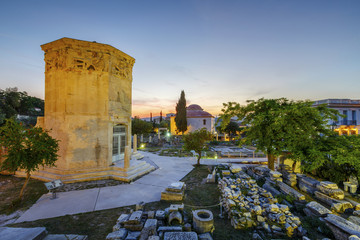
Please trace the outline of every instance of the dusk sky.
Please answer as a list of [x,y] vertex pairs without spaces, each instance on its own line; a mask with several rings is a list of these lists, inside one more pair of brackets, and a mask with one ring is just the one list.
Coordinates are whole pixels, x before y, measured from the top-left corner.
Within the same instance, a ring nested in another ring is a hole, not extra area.
[[39,45],[65,37],[108,44],[130,55],[136,59],[133,71],[133,116],[148,117],[151,111],[156,116],[162,109],[163,113],[175,112],[175,106],[182,90],[184,90],[188,104],[198,104],[207,111],[215,115],[219,114],[224,102],[235,101],[243,104],[247,99],[272,98],[284,97],[296,100],[304,99],[317,100],[327,98],[341,98],[360,99],[360,0],[354,0],[236,0],[217,1],[207,0],[176,0],[159,1],[153,0],[77,1],[15,1],[0,1],[0,88],[17,87],[31,95],[44,98],[44,54]]

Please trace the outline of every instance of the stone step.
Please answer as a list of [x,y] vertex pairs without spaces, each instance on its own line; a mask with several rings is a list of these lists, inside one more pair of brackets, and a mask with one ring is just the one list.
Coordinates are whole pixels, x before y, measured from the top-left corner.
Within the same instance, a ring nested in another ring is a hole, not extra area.
[[0,227],[0,239],[3,240],[42,240],[46,237],[47,233],[46,229],[45,227],[27,228],[18,228],[4,227]]
[[[155,167],[144,161],[136,161],[136,163],[125,170],[124,168],[116,167],[112,167],[101,169],[94,169],[90,172],[88,168],[87,171],[75,171],[75,173],[70,174],[66,174],[65,170],[64,174],[60,174],[58,170],[50,169],[43,170],[36,172],[32,173],[32,178],[37,179],[43,181],[52,181],[55,179],[61,179],[64,183],[68,183],[80,181],[92,181],[106,179],[112,179],[129,182],[132,180],[149,172],[155,170]],[[19,171],[15,175],[21,177],[26,177],[25,172]]]
[[49,234],[42,240],[73,240],[71,239],[78,240],[86,240],[89,238],[85,235],[81,235],[69,234]]

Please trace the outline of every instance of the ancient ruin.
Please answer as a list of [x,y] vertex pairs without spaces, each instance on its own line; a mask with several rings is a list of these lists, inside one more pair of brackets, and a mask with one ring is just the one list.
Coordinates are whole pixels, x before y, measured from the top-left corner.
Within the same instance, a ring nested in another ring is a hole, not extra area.
[[45,116],[38,119],[37,125],[49,130],[51,135],[60,141],[59,157],[55,168],[45,168],[31,176],[43,180],[60,179],[66,182],[93,180],[111,178],[119,180],[129,181],[142,174],[151,171],[153,167],[142,161],[131,160],[131,119],[132,69],[135,62],[134,58],[109,45],[67,38],[60,39],[40,46],[45,53]]

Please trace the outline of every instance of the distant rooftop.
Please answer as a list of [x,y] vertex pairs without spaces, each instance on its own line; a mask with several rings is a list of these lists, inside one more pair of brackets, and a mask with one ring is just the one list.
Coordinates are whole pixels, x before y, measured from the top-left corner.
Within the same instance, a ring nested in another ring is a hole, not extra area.
[[200,106],[196,104],[191,104],[193,105],[189,105],[186,109],[187,109],[187,117],[190,118],[201,118],[214,117],[211,114],[203,110]]
[[323,104],[325,104],[329,107],[360,107],[360,100],[344,99],[323,99],[325,100],[321,100],[315,101],[313,105],[316,106]]

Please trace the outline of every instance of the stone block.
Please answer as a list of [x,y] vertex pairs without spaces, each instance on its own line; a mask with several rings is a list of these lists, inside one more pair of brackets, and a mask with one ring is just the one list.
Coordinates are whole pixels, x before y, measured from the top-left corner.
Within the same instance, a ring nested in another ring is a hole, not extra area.
[[183,211],[184,207],[184,204],[171,204],[169,208],[169,212],[178,211]]
[[328,189],[334,189],[334,190],[338,189],[338,188],[337,184],[332,182],[326,181],[321,181],[320,183],[320,187],[321,186]]
[[142,230],[141,229],[141,234],[139,239],[142,240],[147,240],[149,236],[153,235],[157,235],[157,220],[155,219],[147,219]]
[[284,183],[292,187],[296,186],[297,185],[297,181],[295,180],[296,181],[286,179],[285,178]]
[[124,224],[124,228],[125,228],[131,231],[141,231],[143,227],[143,223],[138,223],[140,224]]
[[147,240],[160,240],[160,238],[161,237],[157,236],[152,235],[154,236],[149,236]]
[[360,217],[354,216],[350,216],[348,219],[349,221],[357,225],[360,225]]
[[277,182],[277,185],[280,187],[281,191],[285,193],[286,194],[292,195],[295,199],[300,200],[305,200],[305,196],[297,191],[286,184],[281,182]]
[[331,211],[317,202],[315,201],[309,202],[311,203],[306,204],[306,208],[312,212],[315,216],[322,217],[328,215],[326,214],[331,214]]
[[351,192],[349,193],[355,194],[357,190],[358,186],[359,185],[351,182],[343,182],[344,187],[344,191]]
[[247,168],[242,165],[236,164],[232,164],[230,168],[230,171],[235,174],[236,173],[241,172],[239,171],[243,171]]
[[216,180],[215,175],[209,174],[208,175],[206,179],[206,182],[209,183],[215,183],[215,178]]
[[352,204],[349,202],[332,198],[320,192],[316,191],[315,193],[315,197],[321,201],[331,206],[331,210],[335,211],[340,213],[345,211],[345,210],[349,208],[353,208]]
[[259,215],[257,217],[256,215],[256,220],[259,222],[264,222],[267,220],[265,218]]
[[139,231],[132,231],[134,232],[129,232],[126,238],[124,239],[127,240],[138,240],[141,234],[141,232]]
[[191,230],[191,226],[192,227],[190,223],[185,223],[183,227],[183,231],[188,232],[192,231]]
[[178,181],[180,182],[175,182],[170,184],[166,189],[166,191],[173,192],[178,192],[178,193],[183,191],[184,190],[186,185],[184,184],[186,183],[182,182]]
[[356,210],[358,211],[354,211],[353,214],[355,216],[360,216],[360,210]]
[[344,200],[351,203],[353,206],[355,211],[356,211],[360,210],[360,203],[348,198],[345,198]]
[[159,220],[164,220],[165,218],[165,213],[166,215],[165,211],[161,210],[157,210],[155,214],[155,218]]
[[149,219],[154,219],[155,217],[155,211],[149,211],[147,212],[148,218]]
[[269,175],[275,178],[283,177],[282,176],[282,174],[280,172],[276,171],[274,171],[270,170]]
[[312,193],[313,195],[315,191],[317,191],[316,187],[313,187],[309,185],[304,183],[305,182],[299,182],[299,184],[298,185],[300,190],[307,193],[312,195]]
[[116,223],[113,227],[113,232],[118,231],[119,231],[122,227],[120,223]]
[[123,223],[127,224],[139,224],[141,220],[143,215],[143,211],[136,211],[132,213],[129,218],[126,222]]
[[204,234],[199,234],[198,237],[199,240],[213,240],[213,239],[210,233],[202,233]]
[[[85,235],[66,234],[49,234],[42,240],[67,240],[71,239],[78,240],[88,240],[88,237]],[[40,239],[35,239],[38,240]],[[17,239],[19,239],[18,237]]]
[[273,196],[277,196],[281,194],[278,190],[273,187],[268,183],[265,183],[263,186],[263,188],[270,192]]
[[251,206],[251,211],[255,213],[257,215],[261,215],[263,211],[264,210],[260,207],[262,206],[256,205],[252,207]]
[[167,191],[163,191],[161,194],[161,200],[170,201],[182,201],[184,196],[184,192],[175,192]]
[[194,232],[165,232],[164,236],[164,240],[198,240],[198,237],[196,233]]
[[348,240],[348,238],[352,235],[360,236],[360,226],[357,225],[339,216],[333,214],[329,214],[325,219],[325,221],[329,228],[330,228],[334,235],[337,240]]
[[180,226],[161,226],[160,228],[159,226],[157,231],[160,232],[180,232],[182,231],[182,227]]
[[279,213],[280,209],[279,208],[276,204],[270,204],[267,208],[267,212],[278,213]]
[[124,240],[126,238],[128,231],[125,229],[123,228],[117,231],[112,232],[107,235],[106,240]]
[[19,236],[21,236],[21,239],[31,240],[42,239],[47,235],[47,232],[45,227],[25,228],[20,228],[4,227],[0,227],[0,238],[3,240],[12,240],[19,239]]
[[228,170],[223,170],[221,171],[223,176],[228,175],[230,175],[231,172]]
[[337,189],[325,187],[323,185],[319,184],[316,188],[321,192],[329,196],[340,200],[344,199],[345,195],[343,190],[342,192],[342,190],[337,188]]
[[121,214],[119,218],[117,219],[117,223],[120,223],[122,226],[127,220],[128,222],[128,220],[130,216],[130,214]]
[[320,184],[320,181],[317,180],[310,177],[304,176],[306,177],[299,177],[299,174],[297,174],[297,178],[299,179],[299,183],[300,182],[314,188],[316,188],[317,185]]

